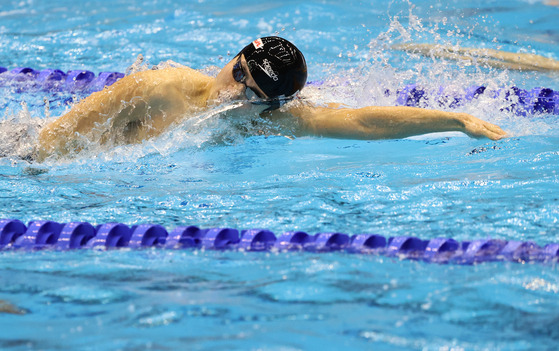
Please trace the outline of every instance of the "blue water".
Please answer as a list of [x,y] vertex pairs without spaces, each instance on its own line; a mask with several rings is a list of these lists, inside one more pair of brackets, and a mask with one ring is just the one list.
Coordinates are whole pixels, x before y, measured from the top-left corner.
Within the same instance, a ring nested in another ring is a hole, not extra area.
[[[144,250],[58,252],[0,252],[0,298],[26,314],[0,314],[0,350],[133,350],[137,349],[250,350],[367,349],[396,350],[500,349],[504,350],[555,349],[559,339],[559,274],[555,264],[486,263],[470,266],[429,264],[368,255]],[[310,232],[378,233],[385,236],[412,235],[425,239],[446,236],[461,240],[487,238],[536,241],[539,245],[559,241],[559,147],[558,115],[520,117],[502,110],[505,100],[482,99],[459,109],[502,126],[511,136],[498,142],[471,139],[453,132],[392,141],[363,141],[242,135],[233,127],[244,122],[212,117],[197,125],[187,122],[158,138],[136,145],[109,148],[94,146],[72,158],[32,164],[10,157],[0,158],[0,218],[39,219],[92,222],[159,223],[169,227],[194,224],[202,227],[267,228],[277,233],[295,229]],[[125,71],[141,53],[151,66],[170,60],[213,74],[253,38],[277,33],[293,41],[306,54],[310,81],[326,81],[321,87],[307,87],[302,93],[310,100],[343,102],[350,106],[393,105],[396,98],[383,93],[416,81],[433,90],[441,86],[457,91],[471,85],[559,88],[558,73],[509,72],[404,54],[390,49],[391,43],[426,42],[534,53],[559,60],[559,9],[536,1],[515,1],[311,2],[289,1],[278,4],[243,1],[184,3],[170,0],[140,3],[131,1],[49,2],[3,1],[0,10],[0,66],[47,68]],[[62,115],[73,97],[19,92],[12,87],[0,87],[0,120],[25,121]],[[43,97],[54,101],[46,112]]]

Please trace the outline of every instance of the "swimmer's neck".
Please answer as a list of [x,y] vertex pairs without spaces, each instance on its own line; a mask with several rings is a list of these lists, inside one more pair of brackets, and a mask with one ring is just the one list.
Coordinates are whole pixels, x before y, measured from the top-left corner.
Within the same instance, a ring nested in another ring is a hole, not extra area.
[[232,72],[235,61],[232,60],[222,68],[216,77],[211,79],[207,87],[207,101],[208,105],[214,105],[229,100],[236,100],[245,97],[244,93],[246,88],[244,84],[235,81]]

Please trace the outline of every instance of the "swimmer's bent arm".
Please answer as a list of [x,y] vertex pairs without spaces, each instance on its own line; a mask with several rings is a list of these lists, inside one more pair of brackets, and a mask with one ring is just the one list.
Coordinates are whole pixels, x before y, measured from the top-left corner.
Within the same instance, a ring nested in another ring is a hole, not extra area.
[[38,161],[54,154],[63,155],[79,151],[85,144],[93,142],[103,144],[110,141],[125,143],[134,143],[159,134],[186,111],[184,94],[175,81],[181,75],[173,70],[162,70],[158,71],[146,71],[121,79],[111,86],[99,92],[94,93],[77,104],[67,113],[44,127],[39,134]]
[[459,131],[476,138],[486,137],[493,140],[502,139],[506,134],[500,127],[484,121],[465,113],[459,113],[410,107],[366,107],[357,109],[343,108],[315,107],[302,105],[290,109],[289,112],[300,119],[302,134],[347,139],[361,139],[366,140],[404,138],[411,136],[436,132]]

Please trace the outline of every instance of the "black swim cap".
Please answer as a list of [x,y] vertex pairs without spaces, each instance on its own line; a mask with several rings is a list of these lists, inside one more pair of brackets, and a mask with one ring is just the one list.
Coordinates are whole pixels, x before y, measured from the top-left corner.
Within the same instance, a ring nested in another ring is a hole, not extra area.
[[291,42],[279,37],[271,36],[261,38],[254,41],[243,49],[239,54],[243,54],[245,58],[252,76],[258,86],[269,98],[284,97],[289,97],[302,89],[306,82],[307,76],[307,69],[305,60],[303,55]]

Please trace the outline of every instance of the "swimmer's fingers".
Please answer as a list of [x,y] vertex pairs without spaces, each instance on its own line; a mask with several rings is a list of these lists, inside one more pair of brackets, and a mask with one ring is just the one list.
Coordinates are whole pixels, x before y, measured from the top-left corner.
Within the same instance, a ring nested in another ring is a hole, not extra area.
[[460,118],[464,128],[463,132],[472,137],[477,138],[481,138],[485,137],[494,140],[498,140],[504,138],[508,134],[498,126],[488,122],[484,121],[473,116],[468,114],[464,114],[460,114]]
[[481,130],[482,128],[482,134],[486,137],[492,140],[498,140],[504,138],[507,134],[503,129],[496,125],[485,121],[484,121],[479,120],[482,122]]
[[492,127],[496,127],[496,130],[491,128],[492,129],[488,128],[486,133],[485,136],[492,140],[499,140],[506,137],[507,135],[507,133],[499,127],[495,125],[491,125]]

